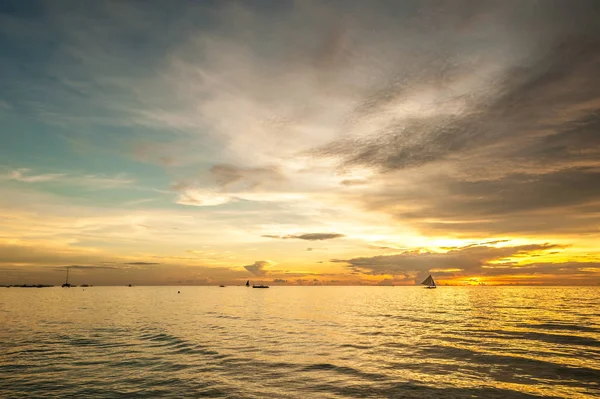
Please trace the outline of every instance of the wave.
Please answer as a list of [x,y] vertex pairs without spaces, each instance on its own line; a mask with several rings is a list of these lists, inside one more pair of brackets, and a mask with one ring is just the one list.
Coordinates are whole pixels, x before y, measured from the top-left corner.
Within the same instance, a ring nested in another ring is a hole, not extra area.
[[558,379],[565,384],[584,387],[599,386],[600,376],[600,370],[587,367],[573,367],[548,361],[519,356],[487,353],[468,349],[449,346],[429,346],[421,349],[421,353],[431,358],[442,358],[462,361],[472,366],[485,367],[489,374],[508,382],[516,382],[531,378],[542,379]]
[[588,326],[571,324],[551,323],[529,324],[525,323],[516,324],[517,327],[529,328],[537,330],[541,329],[550,330],[557,330],[576,331],[583,332],[600,333],[600,328],[597,328]]

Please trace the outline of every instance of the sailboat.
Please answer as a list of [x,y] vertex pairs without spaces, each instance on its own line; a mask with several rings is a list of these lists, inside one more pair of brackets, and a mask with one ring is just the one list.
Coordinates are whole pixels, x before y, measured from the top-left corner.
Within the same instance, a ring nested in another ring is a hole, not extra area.
[[431,274],[420,284],[428,286],[425,288],[431,289],[435,289],[436,287],[435,281],[434,280]]
[[250,285],[249,280],[248,280],[245,285],[246,287],[250,287]]
[[69,268],[67,268],[67,271],[66,280],[64,284],[62,284],[62,287],[70,288],[71,286],[68,281],[69,279]]

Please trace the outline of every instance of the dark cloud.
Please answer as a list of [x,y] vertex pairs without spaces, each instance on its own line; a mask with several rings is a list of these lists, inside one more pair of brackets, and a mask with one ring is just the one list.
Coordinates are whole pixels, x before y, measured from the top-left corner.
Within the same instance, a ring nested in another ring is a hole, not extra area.
[[[488,82],[485,88],[475,87],[463,93],[444,95],[443,90],[437,90],[444,103],[459,102],[464,105],[462,111],[445,115],[390,119],[386,125],[361,138],[345,138],[315,150],[314,155],[339,158],[344,167],[361,166],[376,167],[383,171],[409,168],[445,159],[453,155],[484,148],[501,150],[500,156],[511,156],[516,161],[523,157],[538,156],[540,161],[552,155],[571,157],[573,152],[562,154],[563,149],[584,149],[580,145],[585,143],[596,147],[589,158],[596,154],[600,140],[587,125],[597,126],[600,107],[600,81],[595,77],[600,67],[600,29],[597,24],[586,31],[561,32],[561,35],[549,35],[552,41],[543,45],[533,42],[529,57],[517,65],[508,67],[500,76]],[[448,61],[442,57],[426,67],[416,76],[411,76],[410,85],[421,84],[423,89],[435,88],[435,75],[447,75],[441,70]],[[367,99],[368,109],[357,111],[361,117],[381,114],[387,111],[389,94],[377,93],[378,100]],[[404,84],[389,86],[386,90],[396,93],[390,97],[402,97],[407,88]],[[457,69],[461,70],[466,61],[459,59]],[[519,145],[506,148],[514,139]],[[475,54],[458,54],[467,59]],[[600,12],[593,6],[593,12],[600,18]],[[556,139],[555,134],[567,136]]]
[[306,233],[308,234],[294,235],[286,235],[282,236],[272,235],[263,235],[260,237],[283,239],[299,239],[303,240],[316,241],[332,239],[344,237],[344,234],[330,233]]
[[388,171],[387,179],[390,183],[399,175],[392,171],[442,162],[434,173],[409,170],[405,176],[417,176],[421,173],[428,178],[401,187],[385,186],[385,192],[374,192],[360,200],[371,208],[389,211],[402,220],[412,220],[425,230],[433,230],[469,233],[532,233],[540,231],[598,233],[600,220],[600,125],[600,80],[595,77],[596,70],[600,70],[600,41],[586,46],[573,56],[572,46],[559,50],[554,63],[550,59],[535,68],[538,73],[524,73],[523,81],[499,92],[508,91],[487,107],[465,117],[411,122],[402,127],[402,133],[391,133],[367,138],[365,142],[344,142],[331,144],[327,151],[340,157],[346,166],[359,165],[381,168]]
[[[534,266],[523,269],[520,265],[502,263],[498,266],[491,263],[510,257],[521,257],[530,256],[538,252],[544,252],[561,247],[560,245],[548,244],[532,244],[519,246],[493,247],[484,245],[459,248],[445,252],[415,251],[406,251],[395,255],[368,257],[362,257],[345,260],[335,259],[331,262],[346,263],[351,270],[358,272],[376,275],[391,274],[391,275],[416,276],[416,281],[431,271],[436,269],[436,275],[440,276],[469,275],[487,275],[494,274],[492,267],[499,267],[503,269],[502,274],[513,274],[522,270],[529,272],[539,271]],[[539,268],[540,273],[548,270]]]
[[119,267],[113,266],[106,266],[86,265],[70,265],[66,266],[62,266],[55,268],[58,269],[71,269],[92,270],[97,269],[101,270],[104,270],[119,269]]
[[252,274],[256,276],[262,276],[267,275],[268,271],[264,269],[269,266],[271,262],[267,261],[257,261],[253,263],[254,264],[244,266],[244,268]]
[[[459,35],[449,54],[440,48],[427,48],[426,55],[415,57],[412,65],[399,64],[400,70],[387,72],[391,77],[384,86],[368,94],[348,118],[349,129],[363,118],[379,118],[383,122],[373,124],[370,132],[356,136],[348,135],[308,152],[314,156],[336,159],[342,169],[366,167],[379,171],[378,179],[387,183],[381,191],[371,191],[357,199],[371,209],[383,210],[417,225],[424,230],[464,233],[530,233],[545,230],[556,232],[598,232],[600,205],[600,88],[597,72],[600,68],[600,26],[593,20],[600,20],[600,9],[592,2],[579,2],[572,8],[569,2],[555,2],[552,7],[544,7],[542,3],[532,2],[517,14],[499,4],[477,6],[470,12],[457,12],[465,5],[456,5],[440,14],[432,7],[424,6],[429,17],[440,18],[442,31],[454,23],[491,41],[490,46],[465,49]],[[389,117],[390,108],[427,91],[436,95],[424,105],[441,109],[450,106],[451,112],[411,113],[407,116]],[[489,66],[487,57],[500,57],[497,71],[474,86],[459,86],[468,74],[476,75]],[[517,43],[522,52],[519,56],[506,49],[493,56],[491,48],[502,48],[507,42]],[[485,18],[496,31],[506,35],[496,39],[486,36],[489,32],[480,24]]]
[[124,264],[131,265],[160,265],[160,263],[150,262],[129,262]]
[[388,188],[384,191],[372,193],[365,205],[369,208],[390,213],[400,220],[407,221],[416,225],[423,231],[455,232],[467,235],[475,233],[485,235],[489,234],[532,233],[546,232],[570,234],[575,233],[598,233],[600,221],[600,168],[583,167],[566,169],[534,175],[522,173],[509,174],[492,180],[479,180],[473,181],[452,179],[445,176],[429,177],[427,191],[417,182],[406,185],[400,189]]

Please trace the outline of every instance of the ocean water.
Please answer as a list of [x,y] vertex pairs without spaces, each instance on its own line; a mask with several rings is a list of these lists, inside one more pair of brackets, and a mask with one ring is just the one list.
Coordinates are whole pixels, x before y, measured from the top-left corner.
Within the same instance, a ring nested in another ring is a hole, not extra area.
[[434,291],[416,287],[273,287],[263,290],[240,287],[95,287],[87,288],[0,288],[0,398],[184,398],[207,397],[249,398],[519,398],[548,397],[573,398],[600,397],[600,287],[440,287]]

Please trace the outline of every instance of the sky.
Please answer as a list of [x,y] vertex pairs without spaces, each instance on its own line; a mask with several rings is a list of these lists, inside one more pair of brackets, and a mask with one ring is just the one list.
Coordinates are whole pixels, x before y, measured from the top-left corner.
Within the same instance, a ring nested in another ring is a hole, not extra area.
[[596,1],[147,1],[64,1],[7,0],[0,2],[0,284],[62,284],[68,267],[73,284],[118,285],[189,285],[263,283],[286,285],[414,285],[431,273],[439,283],[451,285],[486,284],[600,285],[600,24],[600,4]]

